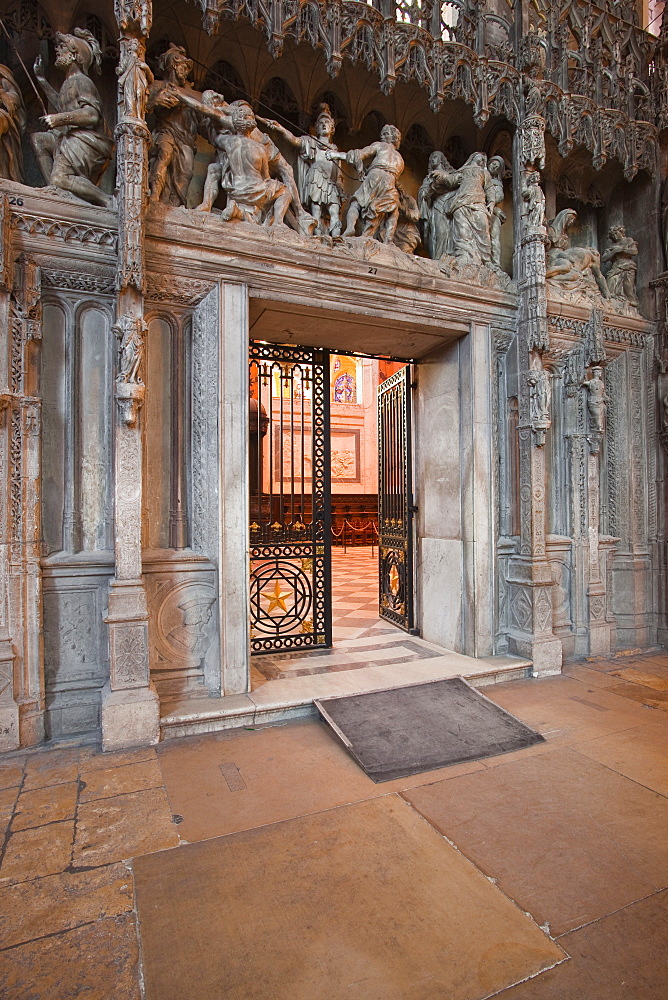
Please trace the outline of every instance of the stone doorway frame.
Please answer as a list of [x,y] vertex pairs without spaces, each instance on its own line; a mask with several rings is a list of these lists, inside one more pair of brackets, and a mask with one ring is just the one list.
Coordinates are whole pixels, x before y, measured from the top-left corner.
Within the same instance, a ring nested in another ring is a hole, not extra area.
[[[424,639],[476,658],[493,655],[496,616],[495,497],[493,408],[495,367],[491,325],[473,321],[468,334],[446,343],[416,364],[417,382],[414,405],[415,498],[418,509],[416,520],[416,623]],[[249,393],[247,371],[249,338],[249,285],[221,280],[196,308],[193,327],[193,428],[193,474],[192,478],[193,546],[217,563],[221,665],[220,694],[227,696],[250,692],[248,490],[248,457]],[[444,429],[440,436],[433,433],[439,423]],[[444,605],[443,594],[452,596]]]

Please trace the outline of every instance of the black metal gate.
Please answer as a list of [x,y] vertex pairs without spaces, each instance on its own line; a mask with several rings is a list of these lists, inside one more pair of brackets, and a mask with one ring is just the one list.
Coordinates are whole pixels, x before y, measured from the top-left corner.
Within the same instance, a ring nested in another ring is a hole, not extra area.
[[255,654],[331,646],[331,585],[330,468],[329,415],[329,356],[327,351],[254,343],[250,344],[250,609],[251,649]]
[[379,569],[380,617],[407,631],[412,631],[414,626],[412,519],[413,515],[410,407],[411,377],[409,364],[378,386],[379,516]]

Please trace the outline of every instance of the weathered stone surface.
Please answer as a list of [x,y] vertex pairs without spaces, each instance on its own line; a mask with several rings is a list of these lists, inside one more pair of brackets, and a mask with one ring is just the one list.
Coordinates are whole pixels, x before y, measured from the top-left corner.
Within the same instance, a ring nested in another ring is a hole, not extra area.
[[11,834],[7,843],[0,870],[0,886],[16,882],[24,882],[35,877],[36,872],[46,876],[64,871],[70,865],[74,835],[74,821],[61,821],[30,829],[21,830]]
[[81,776],[82,788],[80,801],[85,802],[95,799],[103,799],[124,793],[129,793],[163,785],[162,775],[156,759],[122,765],[118,764],[110,769],[97,769],[89,771],[82,767]]
[[85,997],[96,1000],[140,1000],[138,947],[134,917],[130,913],[85,925],[50,937],[44,937],[3,951],[0,960],[0,993],[16,1000],[34,1000],[38,998],[72,998]]
[[24,760],[12,760],[5,762],[0,762],[0,788],[4,789],[20,785],[23,778],[24,768]]
[[73,861],[75,866],[93,866],[106,864],[143,854],[162,850],[179,845],[179,839],[165,791],[161,788],[151,788],[146,790],[80,803],[77,816],[76,839],[74,846]]
[[48,752],[42,752],[29,756],[26,761],[25,774],[25,780],[23,784],[23,791],[61,783],[73,782],[78,778],[79,764],[79,750],[73,749],[71,750],[59,750]]
[[12,830],[17,831],[74,818],[77,798],[78,786],[76,782],[67,782],[32,790],[23,791],[17,801]]
[[[122,864],[114,864],[89,871],[60,874],[38,878],[0,890],[0,935],[4,949],[100,920],[133,912],[133,884],[131,872]],[[37,868],[33,874],[41,874],[41,869]]]

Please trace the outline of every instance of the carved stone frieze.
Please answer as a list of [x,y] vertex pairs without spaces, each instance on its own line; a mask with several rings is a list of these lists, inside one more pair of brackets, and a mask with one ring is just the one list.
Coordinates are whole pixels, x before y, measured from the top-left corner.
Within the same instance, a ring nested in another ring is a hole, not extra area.
[[197,305],[213,287],[210,281],[157,272],[148,272],[146,296],[149,302],[169,302],[192,306]]
[[85,272],[55,269],[47,267],[41,267],[42,286],[103,295],[112,295],[115,290],[115,281],[114,276]]
[[117,234],[115,230],[82,223],[73,223],[34,216],[12,210],[12,224],[15,229],[30,236],[43,236],[49,239],[55,239],[70,243],[80,243],[86,245],[95,245],[108,248],[115,253],[117,245]]

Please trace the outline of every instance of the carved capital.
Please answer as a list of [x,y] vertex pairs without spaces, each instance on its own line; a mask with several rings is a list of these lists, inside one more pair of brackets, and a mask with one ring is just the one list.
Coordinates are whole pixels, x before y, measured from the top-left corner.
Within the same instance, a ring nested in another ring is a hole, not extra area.
[[121,382],[117,381],[116,385],[115,396],[117,402],[122,423],[128,427],[135,427],[137,423],[139,411],[143,404],[145,396],[145,386],[143,383],[135,384],[137,383]]

